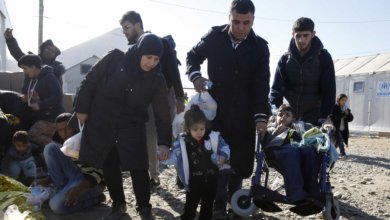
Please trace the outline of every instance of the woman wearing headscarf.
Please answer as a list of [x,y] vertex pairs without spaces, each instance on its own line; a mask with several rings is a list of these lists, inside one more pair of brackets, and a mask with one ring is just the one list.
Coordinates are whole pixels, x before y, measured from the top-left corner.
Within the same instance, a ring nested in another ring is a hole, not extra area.
[[85,123],[83,130],[80,153],[80,160],[92,166],[103,169],[104,177],[110,196],[113,201],[112,212],[104,219],[119,219],[126,211],[126,204],[121,171],[130,171],[137,204],[137,209],[142,219],[151,219],[150,191],[149,184],[148,163],[148,157],[146,145],[145,124],[148,120],[147,107],[152,103],[156,120],[158,136],[159,153],[157,156],[161,159],[167,159],[169,155],[168,147],[171,143],[171,123],[165,81],[158,64],[163,48],[161,41],[156,35],[146,33],[139,38],[136,44],[131,46],[125,54],[118,50],[111,51],[92,67],[86,78],[81,84],[75,106],[77,117],[81,123]]

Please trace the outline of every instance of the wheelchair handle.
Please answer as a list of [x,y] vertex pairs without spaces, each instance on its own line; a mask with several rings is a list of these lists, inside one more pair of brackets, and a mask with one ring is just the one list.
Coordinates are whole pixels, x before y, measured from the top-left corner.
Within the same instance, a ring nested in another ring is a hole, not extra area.
[[256,151],[258,154],[261,150],[261,147],[262,135],[261,131],[258,131],[257,134],[257,140],[256,147]]

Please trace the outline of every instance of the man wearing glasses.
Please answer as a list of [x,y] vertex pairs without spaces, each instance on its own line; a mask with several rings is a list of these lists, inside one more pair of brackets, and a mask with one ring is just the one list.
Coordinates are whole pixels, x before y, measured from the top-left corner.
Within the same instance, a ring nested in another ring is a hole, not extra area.
[[314,27],[314,23],[310,18],[302,17],[294,22],[292,37],[287,53],[282,56],[279,61],[276,70],[275,76],[270,94],[270,102],[278,108],[283,102],[284,97],[295,110],[297,115],[297,119],[299,119],[314,125],[319,125],[326,120],[328,115],[331,113],[335,100],[336,92],[335,73],[333,61],[331,56],[325,48],[319,38],[315,34]]

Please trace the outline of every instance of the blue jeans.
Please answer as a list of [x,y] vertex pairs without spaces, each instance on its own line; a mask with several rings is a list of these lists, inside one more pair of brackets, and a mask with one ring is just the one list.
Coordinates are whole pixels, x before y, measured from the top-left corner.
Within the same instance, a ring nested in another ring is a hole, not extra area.
[[99,203],[99,197],[102,193],[102,189],[97,185],[85,191],[80,195],[79,200],[77,204],[72,206],[66,206],[65,204],[66,192],[81,182],[85,180],[84,174],[82,173],[80,168],[73,162],[71,158],[64,155],[60,149],[59,144],[51,143],[46,145],[44,151],[44,155],[48,170],[49,173],[54,185],[58,189],[54,196],[50,199],[49,204],[52,211],[58,214],[66,214],[70,213],[86,208],[90,207]]
[[3,173],[15,179],[18,179],[22,171],[26,177],[35,178],[36,174],[36,164],[34,159],[32,155],[28,158],[22,161],[17,161],[13,160],[8,156],[10,155],[6,155],[2,164]]

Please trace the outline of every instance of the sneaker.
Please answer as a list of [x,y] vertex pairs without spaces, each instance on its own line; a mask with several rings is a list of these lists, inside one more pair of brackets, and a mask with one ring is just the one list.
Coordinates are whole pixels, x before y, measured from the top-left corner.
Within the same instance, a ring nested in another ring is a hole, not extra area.
[[111,213],[107,216],[102,219],[104,220],[117,220],[121,219],[122,216],[126,213],[127,209],[127,207],[125,203],[123,204],[117,205],[113,204],[113,205]]
[[340,160],[346,160],[348,156],[346,155],[341,155],[340,158]]
[[156,187],[160,185],[160,182],[159,177],[152,177],[150,180],[150,188],[152,188]]
[[142,220],[151,220],[152,218],[151,207],[140,207],[136,209],[138,210],[137,211]]

